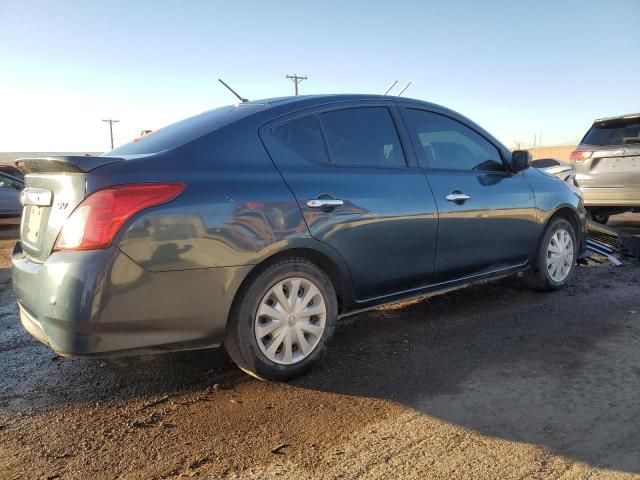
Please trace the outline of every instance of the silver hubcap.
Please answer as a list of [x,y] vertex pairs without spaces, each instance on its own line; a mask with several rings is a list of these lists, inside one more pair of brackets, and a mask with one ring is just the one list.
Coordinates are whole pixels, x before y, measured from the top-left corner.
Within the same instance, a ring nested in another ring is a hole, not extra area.
[[547,256],[546,263],[549,276],[556,282],[561,282],[568,276],[573,266],[574,254],[574,249],[572,237],[566,229],[559,229],[553,235],[550,240],[547,250]]
[[309,356],[318,344],[324,332],[326,321],[326,306],[325,301],[320,291],[311,281],[297,277],[286,279],[274,285],[261,300],[254,323],[255,334],[257,342],[263,354],[270,360],[276,363],[288,365],[296,363]]

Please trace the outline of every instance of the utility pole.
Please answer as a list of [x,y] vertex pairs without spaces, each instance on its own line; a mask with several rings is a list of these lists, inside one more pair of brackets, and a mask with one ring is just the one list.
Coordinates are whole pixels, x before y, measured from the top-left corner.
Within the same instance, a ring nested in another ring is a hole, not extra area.
[[295,88],[295,95],[298,96],[298,84],[302,81],[307,79],[309,77],[305,76],[299,76],[296,74],[292,75],[286,75],[286,78],[290,79],[294,82]]
[[110,137],[111,149],[115,148],[114,147],[113,130],[113,123],[118,123],[119,121],[120,120],[108,119],[104,119],[101,121],[109,123]]

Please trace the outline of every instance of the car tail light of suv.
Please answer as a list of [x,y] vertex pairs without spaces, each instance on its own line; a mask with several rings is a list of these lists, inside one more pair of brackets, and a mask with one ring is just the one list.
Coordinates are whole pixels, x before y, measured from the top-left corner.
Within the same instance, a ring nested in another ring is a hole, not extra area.
[[593,155],[593,151],[585,150],[574,150],[570,155],[570,160],[575,161],[581,161],[589,159]]
[[119,185],[98,190],[89,196],[80,203],[65,222],[53,248],[54,251],[67,250],[86,250],[106,248],[111,245],[113,239],[123,225],[134,215],[144,209],[171,201],[181,194],[185,190],[185,185],[180,183],[142,183]]

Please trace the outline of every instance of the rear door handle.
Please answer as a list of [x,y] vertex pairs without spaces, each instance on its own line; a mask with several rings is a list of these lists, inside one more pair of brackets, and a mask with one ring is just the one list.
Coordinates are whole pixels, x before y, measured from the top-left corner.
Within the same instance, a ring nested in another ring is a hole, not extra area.
[[448,195],[445,197],[447,201],[458,202],[463,202],[471,198],[471,196],[460,192],[452,192],[452,193]]
[[344,201],[339,199],[327,198],[321,198],[319,199],[311,199],[306,202],[307,207],[312,208],[329,208],[327,207],[333,208],[345,205],[344,204]]

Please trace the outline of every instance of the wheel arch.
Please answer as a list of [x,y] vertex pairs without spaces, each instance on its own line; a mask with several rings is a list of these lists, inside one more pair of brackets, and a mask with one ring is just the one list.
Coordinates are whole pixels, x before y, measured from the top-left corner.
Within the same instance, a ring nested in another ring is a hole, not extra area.
[[350,273],[346,264],[339,254],[325,244],[313,239],[299,239],[290,243],[287,247],[265,257],[253,266],[241,283],[235,294],[229,314],[231,315],[249,284],[266,268],[270,265],[286,258],[301,258],[312,262],[325,272],[329,278],[336,292],[338,304],[338,313],[341,314],[351,309],[354,304],[353,290]]
[[555,218],[563,218],[569,222],[572,226],[577,237],[580,242],[582,242],[582,233],[581,222],[578,213],[571,207],[567,205],[564,205],[557,207],[549,217],[545,225],[545,231],[548,224]]
[[537,243],[537,252],[542,242],[550,222],[557,218],[561,218],[564,219],[570,223],[574,229],[574,231],[579,248],[579,252],[582,251],[586,240],[582,226],[582,222],[579,213],[570,205],[564,204],[559,206],[551,212],[550,212],[545,221]]
[[575,269],[576,265],[574,264],[571,271],[564,279],[558,280],[548,277],[545,269],[549,267],[546,264],[546,247],[543,251],[543,243],[552,222],[557,219],[563,220],[569,223],[574,229],[577,243],[577,253],[575,258],[580,258],[583,245],[585,241],[585,237],[582,227],[583,223],[579,212],[575,208],[570,205],[560,205],[548,214],[542,223],[543,227],[537,245],[537,249],[531,260],[531,268],[525,272],[525,280],[528,285],[538,291],[549,291],[556,290],[564,286],[572,273]]

